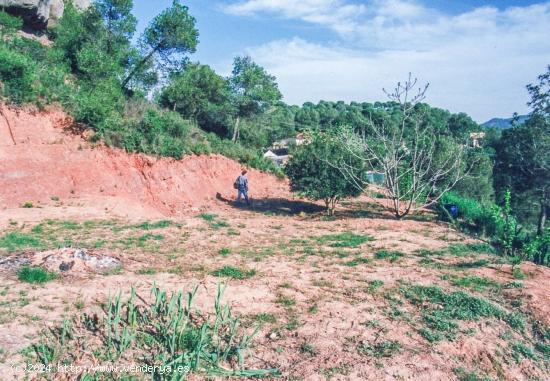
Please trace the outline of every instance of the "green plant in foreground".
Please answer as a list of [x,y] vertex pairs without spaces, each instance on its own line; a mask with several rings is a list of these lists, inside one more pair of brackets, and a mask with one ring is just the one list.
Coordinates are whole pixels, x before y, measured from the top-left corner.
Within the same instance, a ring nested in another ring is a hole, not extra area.
[[50,272],[42,267],[38,267],[24,266],[17,271],[17,275],[19,280],[23,282],[40,284],[48,282],[57,278],[58,277],[56,273]]
[[[246,355],[257,332],[247,333],[242,328],[239,317],[234,315],[229,306],[221,303],[225,287],[219,284],[212,313],[206,314],[194,308],[194,300],[198,286],[185,294],[181,291],[168,294],[154,285],[152,291],[152,301],[146,304],[133,288],[128,299],[124,300],[120,293],[109,299],[104,308],[106,317],[101,321],[96,317],[84,315],[82,319],[75,318],[73,324],[65,324],[50,337],[50,342],[38,344],[57,355],[47,357],[47,362],[57,364],[71,363],[76,358],[84,358],[94,363],[115,362],[121,364],[132,364],[147,365],[151,367],[149,375],[151,379],[161,381],[184,380],[190,372],[206,378],[215,377],[246,377],[253,378],[279,375],[278,369],[247,369],[244,364]],[[81,379],[93,379],[93,374],[83,373]],[[87,350],[83,351],[81,343],[86,338]],[[162,371],[171,366],[172,372]],[[42,357],[37,357],[41,363],[45,363]],[[121,374],[123,378],[131,375]]]

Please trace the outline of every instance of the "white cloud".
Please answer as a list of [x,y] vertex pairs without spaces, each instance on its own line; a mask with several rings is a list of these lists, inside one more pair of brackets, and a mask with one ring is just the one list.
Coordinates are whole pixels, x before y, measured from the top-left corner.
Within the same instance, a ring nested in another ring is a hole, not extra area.
[[223,10],[229,14],[247,16],[263,13],[269,13],[276,14],[288,19],[297,19],[311,23],[323,25],[331,28],[340,33],[345,34],[351,32],[355,25],[354,20],[366,12],[366,6],[358,4],[350,4],[343,0],[247,0],[224,6]]
[[359,6],[342,0],[273,1],[267,0],[250,0],[234,4],[230,11],[244,15],[269,12],[322,25],[338,32],[337,43],[311,43],[298,37],[288,40],[273,41],[261,46],[249,48],[247,52],[276,76],[287,102],[300,104],[305,101],[332,100],[358,101],[383,99],[382,87],[389,87],[412,71],[416,76],[431,83],[427,102],[457,112],[463,110],[480,122],[494,116],[509,116],[515,111],[526,113],[528,96],[524,85],[534,81],[550,62],[550,2],[524,7],[512,7],[500,10],[493,7],[483,7],[457,15],[447,15],[409,0],[375,0],[355,12],[346,13],[340,10]]

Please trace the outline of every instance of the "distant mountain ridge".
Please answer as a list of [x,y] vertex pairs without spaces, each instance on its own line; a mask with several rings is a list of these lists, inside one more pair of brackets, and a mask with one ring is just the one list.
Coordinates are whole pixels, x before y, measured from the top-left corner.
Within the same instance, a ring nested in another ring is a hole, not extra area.
[[[488,121],[480,125],[483,127],[486,128],[491,128],[506,129],[512,127],[512,124],[513,118],[493,118]],[[530,116],[526,115],[522,115],[518,116],[518,123],[521,124],[525,122],[528,118]]]

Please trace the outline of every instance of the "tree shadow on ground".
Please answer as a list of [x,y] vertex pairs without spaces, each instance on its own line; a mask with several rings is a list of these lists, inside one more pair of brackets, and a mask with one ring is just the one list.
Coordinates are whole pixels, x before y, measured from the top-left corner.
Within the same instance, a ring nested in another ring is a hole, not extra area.
[[252,199],[250,205],[247,205],[243,200],[240,204],[232,200],[226,199],[218,193],[216,196],[217,199],[224,202],[237,209],[246,210],[259,213],[278,215],[288,215],[286,216],[297,215],[302,213],[309,214],[316,214],[323,213],[325,209],[323,206],[314,203],[301,200],[291,200],[283,198],[270,198]]
[[[249,206],[243,200],[240,204],[232,200],[225,198],[219,193],[215,196],[218,200],[222,201],[236,209],[249,211],[266,214],[293,216],[293,215],[306,214],[308,218],[323,218],[327,220],[340,220],[362,218],[392,220],[397,221],[395,217],[381,204],[374,202],[368,202],[356,200],[347,200],[338,205],[333,216],[326,216],[325,209],[323,205],[302,200],[291,200],[283,198],[271,198],[253,199]],[[406,216],[403,220],[410,220],[422,222],[431,222],[437,220],[437,216],[432,212],[424,212]]]

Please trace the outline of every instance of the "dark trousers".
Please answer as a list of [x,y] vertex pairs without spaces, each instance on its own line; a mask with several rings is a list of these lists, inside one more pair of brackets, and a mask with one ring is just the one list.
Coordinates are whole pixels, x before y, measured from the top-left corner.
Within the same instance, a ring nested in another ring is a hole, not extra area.
[[246,202],[246,204],[249,205],[248,190],[246,189],[240,189],[239,187],[238,192],[237,199],[237,203],[239,203],[241,202],[241,198],[243,195]]

